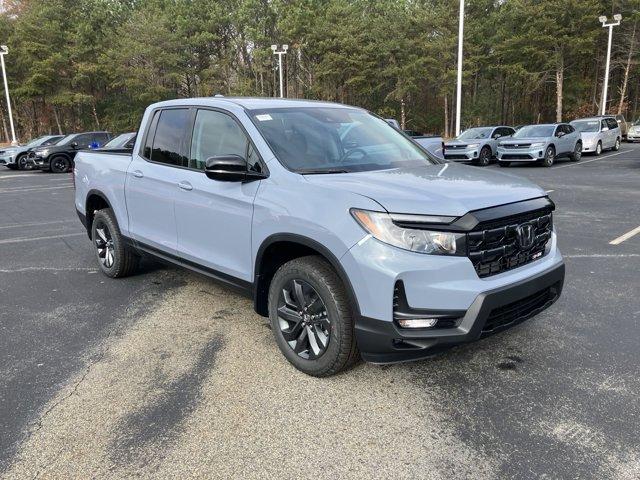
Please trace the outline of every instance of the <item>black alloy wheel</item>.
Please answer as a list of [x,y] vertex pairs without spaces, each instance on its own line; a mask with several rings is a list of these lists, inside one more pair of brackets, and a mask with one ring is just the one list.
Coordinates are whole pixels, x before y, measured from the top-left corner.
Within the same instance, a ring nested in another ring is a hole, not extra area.
[[65,157],[61,156],[57,156],[51,159],[50,168],[53,173],[63,173],[68,172],[70,168],[70,164],[69,160]]
[[487,146],[486,146],[481,149],[480,154],[476,162],[477,166],[487,166],[490,164],[492,153],[491,148]]
[[16,164],[17,164],[19,170],[26,170],[29,168],[27,156],[28,155],[24,154],[19,156],[16,160]]
[[326,351],[331,338],[331,324],[325,304],[315,289],[308,283],[301,279],[292,279],[287,282],[281,290],[278,302],[278,322],[282,335],[290,347],[299,357],[309,360],[314,360],[322,356]]

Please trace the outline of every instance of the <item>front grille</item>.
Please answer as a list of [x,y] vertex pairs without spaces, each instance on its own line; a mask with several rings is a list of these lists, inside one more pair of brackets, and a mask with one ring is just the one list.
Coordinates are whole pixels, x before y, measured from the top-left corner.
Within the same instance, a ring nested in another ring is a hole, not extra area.
[[445,149],[466,149],[467,147],[467,145],[445,145]]
[[468,255],[474,266],[479,277],[488,277],[529,263],[543,256],[553,228],[551,208],[545,208],[529,212],[480,223],[467,236]]
[[530,160],[533,158],[529,155],[525,154],[503,154],[501,158],[502,159],[507,160],[526,159]]
[[494,309],[490,313],[482,330],[485,334],[492,333],[511,325],[525,320],[539,311],[557,298],[558,292],[556,285],[542,290],[522,299]]
[[469,158],[465,155],[459,154],[445,154],[445,159],[465,159],[465,160]]
[[530,144],[504,144],[500,147],[507,149],[530,148]]

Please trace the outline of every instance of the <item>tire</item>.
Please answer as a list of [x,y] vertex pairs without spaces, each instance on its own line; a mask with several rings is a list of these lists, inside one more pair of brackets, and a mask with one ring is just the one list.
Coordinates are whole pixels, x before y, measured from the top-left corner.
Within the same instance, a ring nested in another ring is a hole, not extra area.
[[512,162],[506,161],[498,161],[499,166],[502,167],[509,167],[511,163]]
[[[285,358],[297,369],[311,376],[322,377],[330,376],[350,367],[360,358],[355,339],[353,310],[343,283],[331,266],[320,256],[306,256],[289,261],[280,267],[274,276],[270,284],[268,301],[271,326],[277,344]],[[303,300],[299,302],[298,291],[302,293]]]
[[96,211],[91,228],[91,237],[92,241],[100,268],[104,274],[112,278],[119,278],[128,276],[132,274],[136,271],[140,258],[131,247],[126,244],[121,234],[114,214],[112,210],[108,208]]
[[541,161],[541,165],[546,167],[550,167],[554,164],[556,152],[554,147],[549,145],[545,151],[545,155],[543,160]]
[[16,164],[18,169],[21,170],[27,170],[29,166],[27,160],[27,156],[28,155],[24,154],[16,158]]
[[595,152],[594,151],[595,156],[597,156],[601,155],[602,151],[602,143],[599,141],[596,147]]
[[487,146],[483,146],[481,150],[478,158],[474,163],[478,166],[483,166],[481,167],[487,166],[490,164],[492,153],[491,148]]
[[59,155],[51,158],[50,163],[50,171],[53,173],[65,173],[69,172],[71,167],[71,163],[68,158],[64,156]]
[[572,162],[579,162],[582,156],[582,144],[579,142],[577,142],[574,148],[573,152],[569,157]]
[[615,144],[613,148],[613,151],[618,151],[620,150],[621,142],[620,138],[617,138]]

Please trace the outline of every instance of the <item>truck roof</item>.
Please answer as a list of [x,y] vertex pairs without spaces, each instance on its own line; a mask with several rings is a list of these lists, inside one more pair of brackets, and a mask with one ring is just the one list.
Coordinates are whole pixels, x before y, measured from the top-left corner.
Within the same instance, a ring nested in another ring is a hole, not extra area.
[[281,108],[302,107],[317,107],[346,108],[358,109],[359,108],[331,102],[300,99],[287,99],[262,97],[230,97],[216,96],[213,97],[186,98],[159,102],[152,105],[153,107],[166,106],[192,105],[195,103],[214,106],[226,103],[231,103],[239,106],[247,110],[255,110]]

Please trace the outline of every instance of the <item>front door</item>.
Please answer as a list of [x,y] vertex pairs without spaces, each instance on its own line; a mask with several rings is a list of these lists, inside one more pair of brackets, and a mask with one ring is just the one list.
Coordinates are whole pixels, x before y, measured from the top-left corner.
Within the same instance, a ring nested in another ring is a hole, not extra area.
[[236,119],[229,114],[219,110],[198,109],[195,117],[192,137],[190,143],[189,168],[180,170],[179,175],[180,187],[176,196],[175,209],[178,238],[178,255],[188,261],[207,267],[220,273],[251,282],[253,278],[251,244],[251,230],[254,199],[260,182],[228,182],[209,179],[204,173],[205,161],[212,156],[223,155],[240,155],[252,165],[259,161],[256,151]]
[[174,208],[175,197],[178,192],[178,175],[187,164],[186,149],[186,132],[190,123],[190,111],[186,108],[169,108],[155,111],[141,152],[134,152],[132,160],[127,171],[126,188],[126,200],[129,217],[129,225],[130,235],[143,246],[150,247],[175,256],[177,247],[177,235]]

